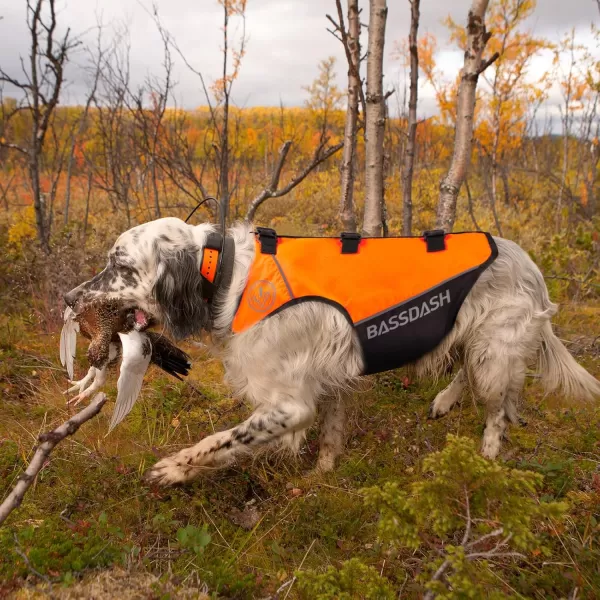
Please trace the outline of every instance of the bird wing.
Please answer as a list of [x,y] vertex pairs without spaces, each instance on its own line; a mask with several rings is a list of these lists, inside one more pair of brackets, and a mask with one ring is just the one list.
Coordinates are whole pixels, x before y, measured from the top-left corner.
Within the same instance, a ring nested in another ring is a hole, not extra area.
[[79,332],[79,325],[75,319],[76,315],[70,307],[67,307],[64,312],[64,324],[61,332],[60,343],[60,356],[61,364],[66,368],[70,379],[73,379],[74,369],[74,359],[76,352],[77,333]]
[[145,374],[151,359],[152,349],[150,339],[146,334],[134,330],[127,333],[118,333],[122,344],[122,360],[119,378],[117,384],[117,398],[108,433],[116,427],[131,410],[139,395]]
[[145,332],[149,336],[152,344],[152,351],[151,362],[158,366],[162,370],[180,380],[182,380],[181,375],[187,376],[191,367],[190,356],[176,346],[161,334],[150,332]]

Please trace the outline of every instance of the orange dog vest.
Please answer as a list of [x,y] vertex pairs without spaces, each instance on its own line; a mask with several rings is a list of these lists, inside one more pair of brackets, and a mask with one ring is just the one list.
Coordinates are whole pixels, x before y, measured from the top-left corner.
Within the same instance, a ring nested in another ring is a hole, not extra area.
[[300,302],[309,301],[325,302],[340,310],[356,330],[362,349],[366,374],[389,370],[415,360],[434,349],[451,330],[462,303],[479,276],[497,257],[497,248],[490,234],[473,232],[445,234],[441,231],[427,232],[422,237],[386,238],[361,238],[356,234],[342,234],[342,238],[302,238],[279,236],[271,229],[257,228],[255,256],[232,326],[234,334],[244,332],[258,322]]

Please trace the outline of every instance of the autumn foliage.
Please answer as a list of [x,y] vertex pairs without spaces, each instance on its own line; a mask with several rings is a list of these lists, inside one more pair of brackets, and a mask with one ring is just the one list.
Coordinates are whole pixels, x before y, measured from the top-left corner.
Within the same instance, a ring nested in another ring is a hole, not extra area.
[[[59,106],[54,110],[42,156],[40,183],[54,245],[68,232],[71,243],[85,243],[92,237],[104,238],[134,224],[165,215],[185,217],[200,198],[228,190],[230,222],[244,217],[252,200],[267,186],[278,164],[281,147],[289,141],[290,149],[279,179],[284,186],[309,164],[320,146],[332,147],[344,137],[343,85],[336,79],[334,59],[323,60],[317,80],[305,87],[308,99],[303,108],[227,106],[227,128],[223,128],[226,96],[242,73],[245,37],[230,40],[229,62],[222,78],[208,83],[210,104],[186,111],[166,102],[158,78],[135,93],[127,89],[117,54],[108,57],[97,82],[97,89],[90,106]],[[535,10],[535,0],[498,0],[491,2],[486,21],[493,32],[485,54],[498,57],[481,75],[477,95],[472,164],[459,198],[456,229],[484,229],[508,237],[535,253],[547,267],[546,274],[572,293],[597,294],[598,252],[598,127],[596,113],[600,90],[600,64],[594,54],[577,42],[576,32],[568,31],[557,45],[530,32],[526,23]],[[439,183],[448,168],[452,149],[458,75],[450,78],[437,65],[440,43],[427,33],[418,42],[422,86],[433,88],[439,114],[418,120],[413,185],[414,233],[433,227]],[[20,108],[19,100],[4,96],[0,113],[0,231],[12,252],[18,252],[26,241],[35,242],[36,233],[26,155],[13,149],[27,144],[31,129],[32,112]],[[277,227],[281,231],[309,234],[338,233],[341,152],[321,163],[287,195],[265,201],[257,211],[256,222]],[[393,235],[402,231],[402,164],[408,136],[400,89],[387,101],[391,111],[386,123],[384,147],[385,200],[388,231]],[[448,17],[446,21],[451,45],[465,47],[465,28]],[[358,168],[353,188],[357,214],[361,215],[364,198],[364,171]],[[563,101],[553,122],[544,117],[551,90],[559,90]],[[246,2],[222,2],[226,19],[243,19]],[[408,65],[406,42],[396,43],[392,56]],[[355,163],[364,164],[364,136],[359,130]],[[207,204],[196,218],[216,220],[214,207]],[[537,59],[550,56],[548,70],[540,72]],[[223,182],[222,153],[228,156],[227,182]],[[592,27],[591,34],[600,41],[598,28]],[[393,112],[393,103],[399,105],[399,115]]]

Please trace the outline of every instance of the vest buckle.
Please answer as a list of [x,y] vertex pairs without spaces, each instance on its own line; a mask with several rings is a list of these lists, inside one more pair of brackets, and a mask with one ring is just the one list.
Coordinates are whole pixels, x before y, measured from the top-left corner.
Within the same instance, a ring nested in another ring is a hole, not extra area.
[[277,250],[277,235],[275,229],[260,227],[256,227],[256,232],[258,236],[261,247],[261,253],[275,255]]
[[341,254],[353,254],[358,252],[359,244],[361,240],[361,235],[357,233],[353,232],[344,232],[340,235],[342,246]]
[[446,249],[445,240],[445,234],[444,230],[437,229],[423,232],[423,237],[426,243],[427,248],[427,252],[435,252],[442,251]]

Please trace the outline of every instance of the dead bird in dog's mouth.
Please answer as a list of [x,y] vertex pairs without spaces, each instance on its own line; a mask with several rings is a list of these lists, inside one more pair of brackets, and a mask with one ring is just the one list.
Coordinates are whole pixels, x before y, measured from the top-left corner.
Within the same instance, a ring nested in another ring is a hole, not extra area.
[[[70,306],[65,309],[60,342],[60,362],[66,367],[72,386],[64,393],[79,392],[67,403],[75,405],[97,392],[106,381],[108,367],[113,366],[122,357],[116,405],[109,431],[113,429],[130,411],[139,395],[145,372],[151,362],[179,380],[188,374],[191,367],[190,357],[161,334],[145,330],[153,324],[145,313],[138,309],[124,310],[117,300],[92,301],[73,310]],[[90,367],[85,377],[78,381],[73,381],[77,336],[79,332],[90,341],[87,354]]]

